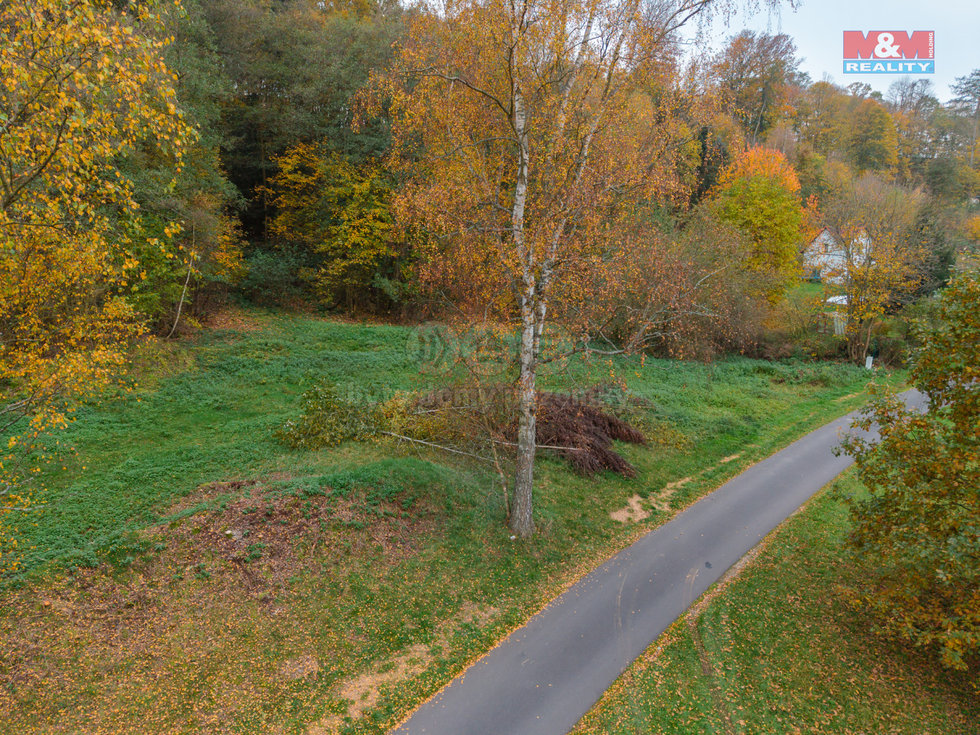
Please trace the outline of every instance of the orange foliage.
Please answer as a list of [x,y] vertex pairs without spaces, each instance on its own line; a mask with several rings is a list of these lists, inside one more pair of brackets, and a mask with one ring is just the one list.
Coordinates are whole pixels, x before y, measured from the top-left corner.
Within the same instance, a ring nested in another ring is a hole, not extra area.
[[759,146],[750,148],[735,159],[732,164],[723,170],[719,178],[719,186],[722,187],[736,180],[757,176],[767,179],[780,188],[792,193],[798,193],[800,189],[800,182],[794,170],[782,153],[777,150]]
[[741,154],[721,172],[715,195],[716,211],[722,220],[738,228],[752,244],[746,263],[748,270],[769,276],[769,283],[762,293],[771,304],[777,303],[791,284],[798,278],[800,270],[800,253],[804,229],[804,212],[800,199],[800,184],[795,172],[781,152],[755,146]]
[[[521,334],[519,400],[518,465],[512,529],[524,537],[533,531],[530,502],[535,440],[535,382],[542,349],[542,338],[556,302],[588,300],[590,276],[601,272],[605,254],[618,238],[616,208],[639,201],[663,199],[680,192],[676,166],[688,153],[677,141],[691,137],[679,111],[681,104],[697,105],[678,90],[671,31],[706,8],[708,2],[656,3],[652,6],[638,0],[546,0],[540,3],[466,0],[449,4],[441,14],[421,12],[414,17],[394,72],[378,82],[394,113],[393,164],[409,182],[394,204],[400,220],[421,225],[432,237],[424,256],[421,277],[435,287],[449,283],[455,301],[473,312],[516,321]],[[579,324],[573,329],[575,342],[586,345],[593,325]]]

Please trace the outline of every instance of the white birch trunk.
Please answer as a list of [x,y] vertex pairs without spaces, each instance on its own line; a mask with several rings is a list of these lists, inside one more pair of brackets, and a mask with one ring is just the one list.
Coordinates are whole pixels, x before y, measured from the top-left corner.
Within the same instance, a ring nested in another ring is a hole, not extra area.
[[520,357],[520,376],[518,386],[518,403],[519,413],[515,486],[510,522],[511,531],[522,538],[529,538],[534,532],[533,509],[533,476],[536,447],[536,379],[537,357],[535,347],[536,320],[534,309],[525,301],[522,305],[522,323]]
[[529,149],[526,112],[521,92],[515,85],[513,92],[513,124],[519,150],[518,163],[512,218],[512,235],[522,262],[520,373],[518,385],[518,426],[516,472],[513,504],[511,509],[510,528],[518,536],[526,539],[534,533],[533,510],[533,475],[536,447],[536,374],[538,358],[537,319],[538,303],[537,278],[533,248],[529,247],[525,237],[524,221],[528,187]]

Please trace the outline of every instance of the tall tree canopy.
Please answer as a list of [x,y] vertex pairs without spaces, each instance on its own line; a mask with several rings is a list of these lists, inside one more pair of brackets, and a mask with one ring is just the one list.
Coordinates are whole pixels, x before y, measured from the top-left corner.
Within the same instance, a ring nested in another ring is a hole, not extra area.
[[885,108],[876,100],[866,99],[859,104],[855,112],[848,144],[848,148],[852,162],[858,171],[878,171],[893,168],[897,163],[897,131],[894,121]]
[[[141,3],[138,12],[120,13],[95,0],[39,0],[0,4],[0,210],[0,430],[9,430],[17,421],[30,416],[30,434],[65,421],[61,399],[93,389],[110,379],[124,359],[122,345],[141,328],[129,299],[130,287],[141,266],[133,254],[134,234],[139,232],[138,209],[131,182],[118,167],[120,157],[147,143],[178,159],[192,136],[178,112],[174,78],[163,62],[163,42],[153,28],[160,23],[157,3]],[[0,463],[0,506],[21,490],[10,457]],[[165,235],[176,233],[180,224],[169,221],[162,226]]]
[[955,96],[953,104],[965,111],[971,120],[971,129],[969,151],[969,164],[972,168],[976,159],[976,152],[978,140],[978,128],[980,128],[980,69],[975,69],[970,74],[957,78],[952,88]]
[[[520,335],[518,392],[519,420],[516,481],[510,528],[523,537],[533,533],[532,494],[536,428],[536,376],[542,356],[544,330],[557,303],[587,296],[582,286],[603,264],[604,250],[617,239],[617,207],[625,202],[667,197],[675,186],[673,159],[680,154],[673,135],[679,98],[672,87],[674,31],[713,4],[705,0],[658,2],[595,0],[474,0],[448,4],[437,12],[419,14],[407,38],[389,91],[394,99],[396,155],[410,181],[396,203],[402,216],[425,225],[437,247],[431,254],[428,276],[457,285],[457,294],[484,313],[488,307],[503,319],[515,316]],[[576,339],[587,342],[588,328],[581,324]]]
[[756,146],[741,154],[722,172],[716,194],[716,206],[719,218],[741,230],[751,243],[752,247],[746,264],[748,268],[769,276],[764,294],[770,303],[776,303],[800,274],[800,248],[803,235],[803,208],[800,198],[800,184],[795,172],[781,152]]
[[209,0],[204,7],[225,72],[232,81],[233,95],[223,107],[221,127],[224,162],[233,181],[249,202],[242,219],[248,235],[262,240],[268,236],[274,210],[267,198],[269,180],[277,171],[276,158],[297,143],[319,143],[333,152],[358,160],[385,152],[388,132],[383,120],[352,129],[353,97],[365,85],[371,72],[390,64],[393,43],[401,31],[401,11],[396,3],[323,3],[316,0]]
[[747,137],[753,145],[758,144],[779,117],[785,114],[791,85],[803,81],[798,70],[800,62],[795,45],[790,37],[784,34],[771,35],[744,30],[731,39],[714,63],[713,74],[733,105]]

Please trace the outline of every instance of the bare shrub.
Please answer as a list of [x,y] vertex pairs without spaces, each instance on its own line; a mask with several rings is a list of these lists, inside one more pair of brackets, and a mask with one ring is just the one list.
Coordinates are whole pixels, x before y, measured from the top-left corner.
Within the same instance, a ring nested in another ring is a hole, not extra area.
[[750,352],[758,341],[767,309],[763,302],[747,294],[764,292],[765,274],[749,272],[742,267],[748,247],[737,231],[715,220],[705,211],[698,210],[681,228],[666,232],[647,221],[638,221],[608,258],[610,262],[605,281],[595,288],[581,309],[594,312],[593,323],[605,319],[599,328],[592,329],[594,341],[631,352],[643,351],[664,356],[707,360],[725,351]]

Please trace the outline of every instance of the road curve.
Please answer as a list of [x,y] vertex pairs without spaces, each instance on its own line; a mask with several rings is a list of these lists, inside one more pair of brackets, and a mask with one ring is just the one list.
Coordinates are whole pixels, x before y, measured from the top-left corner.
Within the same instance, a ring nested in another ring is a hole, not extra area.
[[[855,414],[850,414],[820,428],[751,467],[618,554],[576,583],[445,687],[391,733],[398,735],[566,735],[626,668],[714,582],[794,511],[851,463],[851,458],[832,456],[841,432],[847,429]],[[925,397],[911,392],[904,397],[911,405],[922,405]]]

